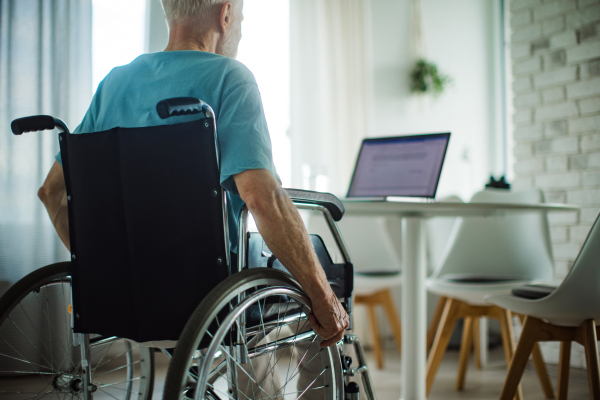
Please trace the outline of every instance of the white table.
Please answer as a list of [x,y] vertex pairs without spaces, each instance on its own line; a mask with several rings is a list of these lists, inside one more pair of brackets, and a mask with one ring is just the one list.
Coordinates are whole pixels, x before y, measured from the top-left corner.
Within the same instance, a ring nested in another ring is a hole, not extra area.
[[463,203],[436,203],[353,200],[343,201],[347,216],[402,217],[401,253],[404,279],[401,310],[402,331],[402,365],[401,400],[425,400],[426,370],[426,290],[425,286],[426,270],[424,259],[424,243],[422,239],[422,221],[427,218],[438,216],[501,216],[508,213],[539,212],[558,212],[577,211],[579,206],[556,204]]

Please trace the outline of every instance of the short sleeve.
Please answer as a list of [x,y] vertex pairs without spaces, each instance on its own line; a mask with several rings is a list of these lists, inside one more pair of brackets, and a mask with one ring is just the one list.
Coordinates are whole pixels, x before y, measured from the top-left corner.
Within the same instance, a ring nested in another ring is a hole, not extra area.
[[[99,85],[93,97],[89,107],[81,123],[77,126],[75,130],[70,133],[74,134],[78,134],[84,132],[88,133],[95,131],[93,123],[96,119],[97,112],[97,108],[100,103],[100,98],[102,91],[104,80],[102,80]],[[55,157],[56,161],[62,166],[62,156],[60,150]]]
[[234,194],[238,193],[233,179],[234,175],[250,169],[267,169],[279,180],[272,158],[272,151],[270,138],[259,91],[255,82],[245,82],[239,84],[224,95],[222,100],[217,118],[217,127],[221,157],[221,173],[220,180],[223,187]]

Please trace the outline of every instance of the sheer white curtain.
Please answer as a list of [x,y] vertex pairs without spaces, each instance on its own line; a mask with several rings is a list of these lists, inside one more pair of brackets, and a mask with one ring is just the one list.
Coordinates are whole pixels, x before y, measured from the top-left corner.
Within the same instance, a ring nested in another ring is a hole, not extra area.
[[68,254],[58,239],[42,204],[37,198],[37,191],[54,161],[54,156],[58,150],[57,132],[32,132],[16,138],[10,131],[10,122],[15,118],[37,114],[47,114],[63,119],[73,130],[80,121],[91,100],[91,0],[0,0],[0,295],[13,283],[29,272],[56,261],[68,260]]
[[341,196],[346,192],[361,139],[369,134],[371,110],[370,31],[370,0],[291,0],[290,6],[291,30],[291,125],[290,132],[292,151],[292,186],[329,191]]

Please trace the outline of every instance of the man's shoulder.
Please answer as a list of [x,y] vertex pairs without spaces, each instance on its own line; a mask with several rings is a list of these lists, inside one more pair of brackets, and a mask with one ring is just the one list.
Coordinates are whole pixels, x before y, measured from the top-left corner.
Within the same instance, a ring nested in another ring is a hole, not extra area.
[[179,71],[188,73],[196,70],[199,75],[205,75],[222,76],[232,83],[243,82],[250,82],[255,83],[255,79],[252,73],[243,63],[231,58],[212,53],[199,51],[164,51],[160,52],[140,55],[130,63],[113,69],[107,77],[115,77],[128,76],[133,73],[143,70],[153,70],[159,73],[169,72],[175,74]]

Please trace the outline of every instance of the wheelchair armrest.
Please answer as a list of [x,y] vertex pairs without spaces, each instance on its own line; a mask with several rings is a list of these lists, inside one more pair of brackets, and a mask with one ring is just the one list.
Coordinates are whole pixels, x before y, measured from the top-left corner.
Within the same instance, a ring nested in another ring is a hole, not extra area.
[[340,221],[346,211],[341,201],[333,194],[313,191],[285,188],[292,201],[319,205],[325,207],[330,213],[334,221]]

